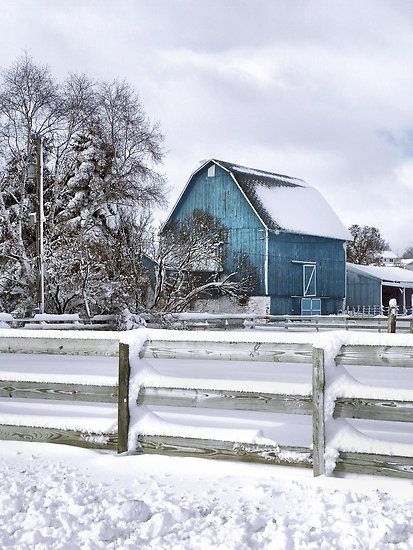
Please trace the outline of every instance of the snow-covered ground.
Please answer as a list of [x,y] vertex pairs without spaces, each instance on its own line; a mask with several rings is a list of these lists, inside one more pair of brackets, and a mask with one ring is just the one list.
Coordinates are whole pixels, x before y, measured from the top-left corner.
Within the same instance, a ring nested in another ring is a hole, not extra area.
[[172,549],[260,549],[289,550],[411,549],[413,545],[413,485],[410,481],[371,477],[343,478],[312,478],[312,472],[304,469],[222,462],[201,459],[152,456],[119,456],[107,452],[86,450],[47,444],[0,442],[0,547],[18,549],[99,549],[141,548]]
[[[148,455],[117,455],[107,451],[92,451],[57,445],[34,443],[0,442],[0,548],[27,549],[136,548],[177,549],[272,549],[276,550],[327,549],[411,550],[413,546],[413,482],[408,480],[361,476],[313,478],[311,469],[281,467]],[[185,387],[186,383],[201,387],[295,392],[307,396],[311,390],[311,368],[309,364],[296,365],[200,361],[138,359],[137,353],[145,337],[146,331],[138,331],[136,335],[128,335],[133,353],[133,392],[141,386]],[[278,441],[281,435],[308,446],[311,442],[311,418],[294,414],[282,420],[285,415],[249,413],[248,419],[240,412],[196,410],[192,411],[161,407],[137,411],[136,394],[132,394],[132,424],[139,433],[158,433],[163,427],[166,434],[182,434],[210,437],[231,432],[232,440],[254,441],[258,436]],[[412,336],[331,334],[317,336],[318,345],[325,350],[329,390],[325,403],[333,403],[336,395],[363,395],[367,389],[377,395],[409,400],[413,391],[409,369],[370,367],[341,369],[333,365],[335,355],[343,343],[409,346]],[[117,358],[100,357],[89,359],[65,356],[57,361],[55,356],[10,354],[2,353],[0,366],[5,379],[14,379],[115,385]],[[27,424],[85,428],[90,421],[104,431],[116,425],[116,405],[59,403],[1,398],[0,417],[4,423],[21,422],[23,407]],[[406,447],[406,455],[413,447],[410,423],[389,423],[379,429],[370,421],[339,421],[330,419],[329,425],[338,427],[333,434],[328,431],[329,441],[340,436],[336,448],[355,444],[357,448],[380,443],[387,452]],[[219,336],[225,341],[255,341],[257,334],[246,332]],[[312,342],[316,335],[280,335],[282,341]],[[159,331],[157,335],[178,340],[187,338],[188,334]],[[204,333],[191,336],[206,343],[216,338],[216,333]],[[264,333],[258,337],[269,342],[274,336]]]

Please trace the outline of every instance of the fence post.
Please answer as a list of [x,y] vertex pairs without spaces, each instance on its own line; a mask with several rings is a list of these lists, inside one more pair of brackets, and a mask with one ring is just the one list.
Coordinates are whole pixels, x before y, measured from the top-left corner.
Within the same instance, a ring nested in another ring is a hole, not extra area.
[[392,298],[389,302],[389,306],[388,327],[388,332],[391,333],[395,333],[396,331],[396,319],[397,303],[396,299]]
[[325,460],[324,456],[325,450],[325,429],[324,406],[325,379],[324,356],[324,349],[313,348],[312,357],[312,369],[313,367],[312,378],[313,406],[313,470],[314,476],[324,475],[325,471]]
[[129,345],[124,343],[119,343],[119,369],[118,392],[118,453],[126,452],[128,449],[128,439],[129,421],[130,417],[129,412],[129,384],[130,374],[129,351]]

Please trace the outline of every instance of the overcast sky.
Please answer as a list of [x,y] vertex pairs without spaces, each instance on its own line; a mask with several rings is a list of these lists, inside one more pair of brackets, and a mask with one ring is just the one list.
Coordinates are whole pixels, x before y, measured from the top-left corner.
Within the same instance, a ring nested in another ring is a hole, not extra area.
[[145,109],[152,120],[159,120],[166,137],[166,160],[162,169],[172,189],[169,198],[171,207],[200,160],[212,157],[304,179],[321,191],[347,227],[353,223],[376,226],[395,251],[402,252],[413,240],[413,1],[407,0],[125,0],[0,0],[0,66],[7,67],[26,50],[40,63],[49,65],[55,75],[62,79],[69,72],[84,72],[98,79],[126,79],[138,90]]

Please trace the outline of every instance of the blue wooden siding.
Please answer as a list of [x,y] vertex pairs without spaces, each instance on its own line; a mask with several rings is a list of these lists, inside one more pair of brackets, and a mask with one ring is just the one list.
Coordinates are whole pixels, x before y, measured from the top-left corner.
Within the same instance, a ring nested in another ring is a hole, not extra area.
[[322,314],[337,313],[342,307],[345,290],[345,251],[342,241],[320,237],[282,232],[278,234],[270,233],[269,242],[269,293],[271,297],[271,314],[301,314],[301,298],[303,294],[303,264],[293,262],[307,262],[316,264],[316,297],[321,299],[321,308]]
[[216,166],[214,177],[207,177],[207,171],[210,164],[193,177],[192,181],[185,191],[171,217],[171,221],[183,219],[197,209],[207,211],[221,221],[229,230],[229,236],[226,261],[224,268],[226,272],[237,271],[237,260],[240,254],[247,254],[250,261],[256,271],[259,283],[253,294],[263,295],[265,291],[265,229],[237,185],[227,172]]
[[[374,306],[381,305],[382,296],[381,281],[363,274],[347,269],[347,298],[346,300],[347,306],[351,308],[359,306]],[[382,304],[387,306],[389,304]]]

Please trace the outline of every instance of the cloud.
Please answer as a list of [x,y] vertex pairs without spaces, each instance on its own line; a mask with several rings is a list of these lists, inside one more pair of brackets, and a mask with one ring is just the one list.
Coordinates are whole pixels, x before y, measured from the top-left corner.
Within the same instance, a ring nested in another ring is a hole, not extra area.
[[200,158],[215,157],[304,178],[320,189],[346,224],[357,223],[378,226],[386,239],[400,250],[413,243],[413,233],[410,212],[413,196],[413,105],[411,98],[413,87],[413,4],[400,0],[306,0],[298,2],[291,0],[210,0],[203,2],[187,0],[118,1],[44,0],[0,0],[0,28],[4,46],[0,52],[0,64],[6,66],[27,48],[40,63],[49,63],[54,73],[62,77],[69,72],[84,72],[101,79],[125,78],[139,90],[144,105],[151,118],[160,120],[166,135],[168,153],[164,169],[174,189],[171,198],[176,198]]

